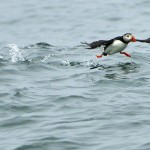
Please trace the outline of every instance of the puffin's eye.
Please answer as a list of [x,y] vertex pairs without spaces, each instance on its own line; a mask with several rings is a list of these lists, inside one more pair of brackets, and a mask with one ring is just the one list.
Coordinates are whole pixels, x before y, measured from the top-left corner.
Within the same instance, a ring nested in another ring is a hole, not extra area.
[[129,37],[129,35],[126,36]]

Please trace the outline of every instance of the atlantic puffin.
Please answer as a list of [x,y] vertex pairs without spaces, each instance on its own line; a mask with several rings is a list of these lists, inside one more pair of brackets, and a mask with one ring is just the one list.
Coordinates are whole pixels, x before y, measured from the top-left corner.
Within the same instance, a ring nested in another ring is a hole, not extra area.
[[95,49],[95,48],[103,46],[104,50],[104,52],[100,55],[96,55],[97,58],[101,58],[103,56],[112,55],[116,53],[124,54],[125,56],[130,57],[131,57],[131,55],[125,52],[122,51],[127,47],[127,45],[131,42],[137,42],[135,41],[144,42],[148,42],[144,40],[136,40],[136,39],[131,33],[127,33],[122,36],[119,36],[109,40],[102,40],[91,42],[93,43],[82,42],[82,44],[85,44],[89,46],[90,47],[86,49]]

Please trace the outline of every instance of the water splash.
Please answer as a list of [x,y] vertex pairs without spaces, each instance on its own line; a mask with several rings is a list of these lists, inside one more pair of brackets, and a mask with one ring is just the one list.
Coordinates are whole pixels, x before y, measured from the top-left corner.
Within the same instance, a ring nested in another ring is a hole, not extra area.
[[21,53],[21,50],[16,46],[18,45],[16,45],[12,43],[13,44],[8,44],[8,47],[12,49],[10,49],[11,61],[13,62],[24,61],[24,59]]
[[[45,58],[41,60],[41,62],[45,62],[46,60],[50,58],[51,54],[48,54],[48,55],[44,57]],[[52,54],[52,56],[53,56],[53,55]]]
[[61,60],[61,65],[64,66],[70,66],[70,64],[69,60],[63,60],[62,62]]
[[0,60],[4,59],[3,58],[2,54],[1,56],[0,54]]

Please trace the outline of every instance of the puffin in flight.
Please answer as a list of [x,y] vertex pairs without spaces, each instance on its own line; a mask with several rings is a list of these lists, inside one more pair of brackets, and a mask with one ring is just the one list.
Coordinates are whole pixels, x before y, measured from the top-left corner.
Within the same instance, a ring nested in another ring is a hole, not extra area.
[[104,50],[104,52],[100,55],[96,55],[97,58],[101,58],[103,56],[112,55],[116,53],[124,54],[125,56],[130,57],[131,57],[131,55],[125,52],[122,51],[127,47],[127,45],[131,42],[137,42],[135,41],[141,42],[150,43],[150,38],[144,40],[136,39],[131,33],[127,33],[122,36],[119,36],[109,40],[102,40],[91,42],[93,43],[82,42],[82,44],[85,44],[89,46],[90,47],[86,49],[95,49],[95,48],[103,46]]

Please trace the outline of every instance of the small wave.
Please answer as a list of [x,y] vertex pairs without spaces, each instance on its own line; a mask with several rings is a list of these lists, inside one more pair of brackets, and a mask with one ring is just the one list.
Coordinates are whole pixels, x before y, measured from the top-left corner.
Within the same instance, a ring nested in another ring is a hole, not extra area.
[[8,46],[10,49],[11,61],[14,62],[21,61],[25,61],[25,59],[23,57],[21,53],[21,51],[18,47],[18,46],[12,43],[13,44],[8,44]]
[[48,47],[53,46],[45,42],[38,42],[40,43],[36,43],[35,45],[44,47]]
[[96,65],[91,67],[90,69],[94,69],[98,68],[100,70],[104,70],[105,69],[109,71],[110,70],[111,72],[113,68],[114,70],[117,69],[121,70],[127,73],[132,72],[137,72],[137,70],[140,66],[137,64],[133,62],[127,62],[125,63],[120,63],[112,65],[106,65],[96,64]]
[[52,45],[48,43],[44,42],[37,42],[39,43],[32,44],[23,48],[28,49],[35,47],[36,49],[37,47],[46,49],[47,48],[52,47]]

